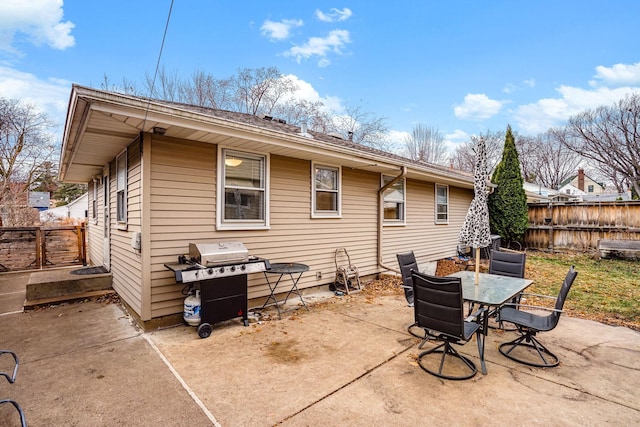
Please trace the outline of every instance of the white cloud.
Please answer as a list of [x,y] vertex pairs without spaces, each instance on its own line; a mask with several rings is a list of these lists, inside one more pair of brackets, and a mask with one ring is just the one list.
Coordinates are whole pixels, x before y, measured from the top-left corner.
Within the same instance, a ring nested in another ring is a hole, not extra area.
[[445,144],[449,153],[454,153],[458,146],[462,143],[470,140],[470,136],[467,132],[457,129],[452,132],[444,135]]
[[633,64],[624,64],[620,63],[616,64],[611,67],[599,66],[596,67],[596,74],[590,83],[592,86],[607,85],[619,86],[620,85],[628,85],[632,86],[636,85],[640,85],[640,62]]
[[389,130],[387,136],[388,134],[388,140],[395,145],[396,145],[400,146],[405,144],[405,142],[409,137],[411,132],[394,130]]
[[338,97],[329,96],[323,97],[315,90],[311,84],[292,74],[282,76],[284,78],[289,79],[297,86],[297,90],[292,94],[288,96],[288,99],[300,99],[312,102],[321,101],[324,105],[325,111],[329,112],[334,111],[341,111],[343,108],[341,101]]
[[[517,85],[512,83],[507,83],[503,89],[502,88],[502,92],[509,94],[510,94],[516,91],[521,88]],[[531,78],[533,79],[529,79],[522,81],[522,86],[529,88],[534,88],[536,84],[535,79]]]
[[51,79],[47,81],[40,80],[37,76],[6,67],[0,66],[0,93],[3,97],[13,99],[18,99],[22,102],[32,104],[38,111],[45,112],[62,130],[66,116],[66,112],[69,98],[71,83],[60,79]]
[[511,83],[507,83],[503,89],[502,88],[502,92],[509,94],[512,93],[517,90],[517,86],[516,85]]
[[467,94],[462,105],[454,106],[454,112],[455,116],[461,119],[483,120],[490,118],[499,112],[504,103],[505,102],[491,99],[484,94]]
[[75,25],[69,21],[63,22],[63,0],[49,0],[11,1],[3,0],[0,4],[0,50],[17,53],[13,45],[16,37],[22,36],[35,45],[45,43],[52,48],[62,50],[75,45],[75,38],[70,34]]
[[348,19],[352,16],[352,12],[349,8],[345,8],[341,10],[335,8],[331,8],[329,13],[324,13],[318,9],[315,13],[317,18],[321,21],[325,22],[329,22],[344,21]]
[[295,57],[298,63],[303,59],[307,59],[314,56],[319,57],[319,63],[320,67],[329,65],[330,61],[327,56],[329,53],[342,54],[342,50],[344,46],[351,42],[349,30],[333,30],[325,37],[312,37],[304,44],[300,46],[294,46],[283,55]]
[[523,133],[534,134],[544,132],[550,128],[561,125],[572,116],[584,111],[596,108],[603,105],[611,105],[623,98],[630,93],[640,93],[640,87],[621,87],[612,89],[604,87],[591,90],[567,86],[561,86],[555,90],[559,93],[560,98],[550,98],[542,99],[534,103],[519,106],[515,112],[514,117],[518,125],[518,130]]
[[303,26],[304,22],[300,19],[296,20],[290,20],[286,19],[278,22],[267,20],[263,23],[260,29],[263,35],[269,38],[273,41],[278,41],[283,40],[289,37],[291,29]]
[[462,130],[458,129],[457,129],[452,132],[444,135],[445,140],[449,141],[453,143],[458,143],[465,142],[469,140],[470,140],[470,135],[466,132]]

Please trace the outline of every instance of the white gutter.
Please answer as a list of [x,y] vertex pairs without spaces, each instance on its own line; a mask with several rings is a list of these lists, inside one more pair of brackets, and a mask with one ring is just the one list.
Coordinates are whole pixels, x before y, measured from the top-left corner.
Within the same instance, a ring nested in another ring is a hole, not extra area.
[[401,166],[401,173],[388,183],[378,190],[378,207],[377,248],[377,252],[378,266],[391,271],[401,274],[398,268],[386,266],[383,262],[382,249],[383,226],[384,216],[384,191],[391,187],[398,181],[407,175],[407,166]]

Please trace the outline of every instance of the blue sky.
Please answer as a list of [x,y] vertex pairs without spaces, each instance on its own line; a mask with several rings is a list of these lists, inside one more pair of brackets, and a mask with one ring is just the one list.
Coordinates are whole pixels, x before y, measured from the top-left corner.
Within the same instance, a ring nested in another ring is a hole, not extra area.
[[[617,101],[628,93],[640,91],[640,37],[637,32],[640,0],[435,1],[299,1],[175,0],[161,62],[166,70],[186,77],[198,68],[221,78],[230,76],[240,68],[278,67],[282,73],[297,78],[301,97],[321,100],[338,111],[346,104],[359,105],[378,116],[385,117],[391,129],[390,138],[400,144],[417,122],[438,128],[453,147],[479,132],[504,130],[509,123],[519,134],[534,135],[561,124],[573,114]],[[36,105],[59,123],[61,134],[72,83],[99,88],[105,75],[115,84],[126,78],[142,87],[145,74],[154,74],[171,0],[112,0],[105,2],[82,0],[18,0],[0,2],[0,97],[22,99]]]

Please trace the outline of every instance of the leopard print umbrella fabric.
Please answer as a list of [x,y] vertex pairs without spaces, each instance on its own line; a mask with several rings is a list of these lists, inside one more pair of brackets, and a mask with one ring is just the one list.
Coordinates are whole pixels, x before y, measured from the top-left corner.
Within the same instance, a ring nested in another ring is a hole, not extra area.
[[459,241],[463,244],[476,248],[482,248],[490,245],[491,241],[489,219],[487,181],[488,177],[486,151],[486,144],[483,138],[478,138],[476,143],[475,150],[474,189],[475,194],[466,216],[461,230],[459,234]]

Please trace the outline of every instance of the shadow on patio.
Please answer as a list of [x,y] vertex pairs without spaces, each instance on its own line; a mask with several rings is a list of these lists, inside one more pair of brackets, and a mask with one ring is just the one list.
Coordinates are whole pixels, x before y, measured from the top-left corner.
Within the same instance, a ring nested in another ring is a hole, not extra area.
[[[329,293],[309,296],[310,311],[298,310],[283,316],[282,320],[263,320],[244,328],[240,319],[214,325],[212,336],[201,340],[193,327],[181,326],[142,334],[116,304],[85,303],[65,305],[38,311],[0,316],[1,346],[16,351],[22,360],[16,384],[2,386],[2,397],[11,397],[21,404],[31,425],[159,425],[317,425],[468,425],[636,425],[640,423],[640,334],[627,328],[613,327],[590,321],[563,317],[558,327],[542,338],[560,357],[561,365],[552,369],[531,368],[506,359],[497,350],[498,343],[509,339],[513,332],[490,331],[486,343],[487,375],[460,382],[440,380],[422,371],[416,362],[419,340],[409,335],[406,329],[414,314],[400,294],[372,295],[364,291],[341,299]],[[478,359],[475,343],[458,348],[477,363]]]

